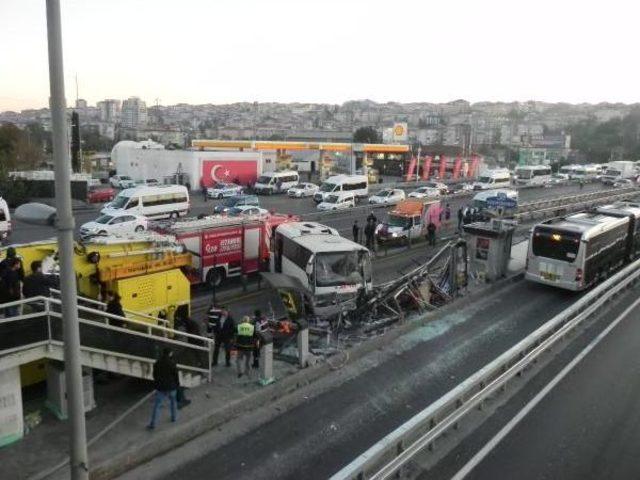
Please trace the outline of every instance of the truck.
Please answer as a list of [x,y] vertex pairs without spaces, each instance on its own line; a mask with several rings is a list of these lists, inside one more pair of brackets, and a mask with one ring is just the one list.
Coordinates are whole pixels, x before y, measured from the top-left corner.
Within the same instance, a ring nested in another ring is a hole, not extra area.
[[[120,295],[123,308],[143,315],[127,314],[129,318],[142,322],[172,325],[175,317],[188,315],[190,307],[190,282],[182,270],[191,265],[191,256],[174,238],[145,232],[121,237],[93,237],[75,244],[73,262],[76,275],[78,295],[103,302],[107,292],[111,291]],[[32,261],[42,261],[44,273],[56,276],[58,271],[58,246],[55,240],[42,241],[12,245],[23,264],[24,269],[28,271]],[[6,255],[6,249],[1,249],[0,260]]]
[[268,270],[271,247],[271,241],[275,228],[282,223],[298,221],[298,217],[279,214],[271,214],[267,216],[231,217],[217,215],[152,224],[151,229],[163,234],[173,236],[191,255],[192,262],[186,272],[191,284],[206,283],[212,286],[217,286],[223,283],[225,279]]
[[425,198],[417,199],[411,198],[399,202],[388,215],[385,221],[378,225],[376,228],[375,234],[378,244],[393,243],[408,243],[410,239],[416,239],[422,236],[426,236],[427,226],[431,221],[438,227],[440,226],[442,209],[439,200]]
[[632,178],[636,176],[635,164],[631,161],[614,161],[610,162],[605,172],[601,178],[602,183],[608,185],[612,185],[619,180]]

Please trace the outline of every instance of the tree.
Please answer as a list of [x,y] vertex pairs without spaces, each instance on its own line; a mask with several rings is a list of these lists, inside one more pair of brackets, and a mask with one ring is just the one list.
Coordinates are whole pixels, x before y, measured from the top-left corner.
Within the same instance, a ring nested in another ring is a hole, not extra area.
[[32,141],[28,132],[20,129],[15,125],[11,123],[5,123],[0,126],[0,168],[5,172],[13,170],[26,170],[34,168],[42,163],[44,158],[42,145],[36,140]]
[[353,138],[354,143],[381,143],[381,139],[380,136],[375,128],[371,126],[367,126],[358,128],[354,133]]

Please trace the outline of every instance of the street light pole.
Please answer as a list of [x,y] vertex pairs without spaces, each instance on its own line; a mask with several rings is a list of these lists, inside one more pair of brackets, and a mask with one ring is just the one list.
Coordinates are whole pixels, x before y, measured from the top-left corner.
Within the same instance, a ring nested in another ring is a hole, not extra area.
[[64,356],[68,406],[71,435],[70,457],[71,476],[72,480],[85,480],[89,479],[82,383],[82,368],[80,356],[80,342],[77,303],[76,282],[73,261],[73,246],[74,221],[71,202],[71,167],[69,155],[66,124],[66,108],[63,66],[60,5],[59,0],[46,0],[50,89],[50,104],[52,124],[53,153],[55,169],[55,198],[57,210],[57,223],[60,269],[61,297],[64,339]]

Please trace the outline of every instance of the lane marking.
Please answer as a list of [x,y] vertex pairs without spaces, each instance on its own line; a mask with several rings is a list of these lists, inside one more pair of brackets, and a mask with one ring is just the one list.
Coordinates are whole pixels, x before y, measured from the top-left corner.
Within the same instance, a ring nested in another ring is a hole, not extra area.
[[485,459],[488,455],[522,420],[529,412],[535,408],[556,385],[590,352],[634,309],[640,304],[640,298],[638,298],[626,309],[593,340],[568,364],[520,411],[453,476],[450,480],[462,480],[479,464]]

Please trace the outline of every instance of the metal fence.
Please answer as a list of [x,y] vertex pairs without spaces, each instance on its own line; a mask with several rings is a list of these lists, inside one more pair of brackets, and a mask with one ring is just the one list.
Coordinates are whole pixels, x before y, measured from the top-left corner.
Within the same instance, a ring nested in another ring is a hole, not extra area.
[[592,290],[571,306],[553,318],[517,344],[378,442],[333,476],[330,480],[365,479],[383,480],[398,475],[403,467],[408,465],[418,453],[433,450],[439,438],[452,431],[473,412],[482,408],[483,403],[505,391],[510,382],[519,377],[544,354],[568,339],[569,334],[579,326],[599,313],[609,300],[640,279],[640,260],[637,260]]

